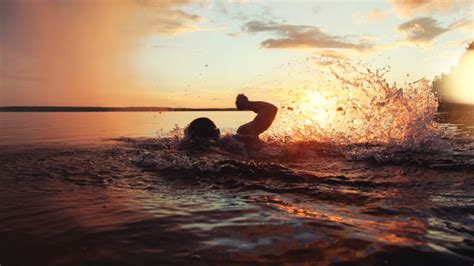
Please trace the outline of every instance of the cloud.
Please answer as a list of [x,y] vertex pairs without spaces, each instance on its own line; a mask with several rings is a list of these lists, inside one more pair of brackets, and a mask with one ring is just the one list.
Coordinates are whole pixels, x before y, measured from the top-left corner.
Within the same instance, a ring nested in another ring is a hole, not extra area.
[[248,33],[268,33],[276,36],[277,37],[267,39],[261,42],[262,47],[267,48],[331,48],[352,49],[361,51],[369,49],[373,47],[372,43],[360,40],[357,42],[352,42],[347,39],[347,37],[341,36],[331,35],[324,32],[317,27],[304,25],[300,25],[280,24],[273,22],[250,21],[242,26],[242,30]]
[[467,17],[462,19],[461,19],[451,24],[451,27],[456,29],[460,29],[467,32],[472,32],[474,29],[474,22],[472,17]]
[[320,50],[322,51],[317,51],[315,54],[320,56],[332,58],[337,59],[347,59],[348,57],[344,54],[341,53],[334,50]]
[[455,10],[459,9],[466,6],[472,5],[472,0],[411,0],[390,0],[395,7],[397,13],[402,16],[407,17],[411,16],[415,14],[426,13],[446,13]]
[[107,105],[116,103],[118,98],[123,105],[127,103],[127,96],[135,93],[129,88],[135,88],[141,84],[136,72],[136,66],[131,63],[144,36],[157,35],[172,35],[187,31],[201,30],[197,24],[201,18],[182,9],[190,0],[171,1],[163,0],[65,1],[48,0],[29,1],[0,0],[0,54],[1,59],[0,70],[0,104],[90,104]]
[[[134,0],[134,4],[138,4],[139,9],[138,11],[142,16],[137,20],[142,23],[144,27],[151,29],[151,34],[166,35],[173,35],[179,33],[197,30],[196,24],[203,19],[199,16],[185,12],[179,9],[181,6],[193,3],[191,0]],[[200,1],[193,1],[197,3]]]
[[407,36],[406,40],[410,42],[421,43],[426,42],[430,42],[438,36],[450,30],[449,28],[440,27],[438,21],[430,17],[423,17],[421,18],[416,18],[408,21],[398,26],[397,30],[403,33]]
[[239,37],[244,33],[240,32],[228,32],[230,33],[226,33],[227,36],[234,37]]
[[1,77],[4,79],[16,80],[25,81],[41,81],[42,79],[40,77],[28,75],[26,73],[26,75],[22,73],[8,73],[3,70],[0,73]]
[[376,22],[385,20],[389,13],[388,11],[384,11],[376,9],[374,10],[372,10],[368,13],[367,18],[369,21]]
[[198,29],[193,25],[201,20],[199,16],[186,13],[180,10],[166,10],[161,12],[160,12],[152,22],[153,31],[158,34],[171,35],[182,32],[192,31]]
[[439,36],[445,33],[455,29],[461,28],[465,28],[471,25],[472,27],[472,22],[468,19],[462,19],[455,22],[445,27],[439,25],[439,22],[435,19],[431,17],[422,17],[418,18],[415,18],[401,24],[397,27],[397,31],[398,31],[406,35],[406,41],[410,43],[429,43]]

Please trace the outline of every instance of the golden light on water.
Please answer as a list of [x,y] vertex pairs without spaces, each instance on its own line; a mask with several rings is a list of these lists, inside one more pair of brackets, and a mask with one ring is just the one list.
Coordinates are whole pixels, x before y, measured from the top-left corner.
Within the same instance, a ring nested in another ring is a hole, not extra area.
[[426,226],[425,222],[419,219],[415,219],[383,220],[375,221],[366,219],[362,216],[356,217],[346,214],[340,209],[338,213],[333,210],[319,210],[306,205],[303,203],[293,203],[285,201],[277,197],[269,198],[268,199],[267,205],[293,216],[306,219],[310,219],[354,226],[368,230],[372,233],[371,237],[375,238],[378,241],[386,243],[402,245],[424,245],[421,242],[399,234],[400,228],[404,228],[404,230],[419,234],[426,232]]

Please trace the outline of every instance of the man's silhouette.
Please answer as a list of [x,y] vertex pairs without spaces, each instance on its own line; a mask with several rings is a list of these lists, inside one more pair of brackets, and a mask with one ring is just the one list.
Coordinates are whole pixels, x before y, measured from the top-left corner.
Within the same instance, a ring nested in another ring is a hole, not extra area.
[[243,94],[239,94],[236,99],[236,107],[240,110],[246,110],[255,112],[257,115],[252,121],[243,125],[238,128],[237,132],[238,136],[247,137],[257,139],[259,135],[268,129],[271,125],[275,117],[278,110],[277,107],[269,103],[261,101],[249,101],[247,97]]
[[[270,127],[277,113],[278,109],[277,107],[269,103],[261,101],[249,101],[245,95],[239,94],[236,99],[235,103],[238,110],[246,110],[255,112],[257,115],[253,120],[243,125],[238,128],[236,138],[244,143],[248,143],[258,141],[258,136]],[[199,143],[207,141],[214,141],[218,139],[221,133],[212,120],[203,117],[193,120],[185,130],[185,139],[194,143]]]

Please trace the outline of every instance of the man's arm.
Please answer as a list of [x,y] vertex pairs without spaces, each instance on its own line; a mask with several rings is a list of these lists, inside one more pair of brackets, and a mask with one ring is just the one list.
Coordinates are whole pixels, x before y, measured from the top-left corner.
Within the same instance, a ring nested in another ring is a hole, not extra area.
[[277,110],[278,110],[276,106],[267,102],[259,101],[248,101],[248,102],[243,110],[249,110],[254,112],[258,114],[265,112],[271,113],[275,113],[276,115]]
[[253,135],[257,136],[262,133],[270,127],[276,115],[278,108],[272,104],[266,102],[260,101],[249,101],[245,95],[241,94],[237,96],[236,105],[239,110],[249,110],[258,113],[254,120],[248,123],[241,126],[238,130],[238,134],[249,135]]

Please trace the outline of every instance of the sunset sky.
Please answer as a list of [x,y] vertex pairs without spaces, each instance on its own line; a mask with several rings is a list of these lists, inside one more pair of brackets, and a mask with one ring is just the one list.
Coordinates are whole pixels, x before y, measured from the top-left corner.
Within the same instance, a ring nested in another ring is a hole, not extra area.
[[245,89],[261,76],[271,80],[277,73],[272,70],[291,61],[311,56],[326,56],[364,61],[375,68],[391,66],[387,79],[399,83],[414,81],[424,77],[431,79],[443,72],[449,72],[457,63],[468,43],[474,39],[474,3],[470,0],[444,0],[428,1],[414,0],[360,1],[256,1],[122,0],[1,0],[0,8],[0,105],[147,106],[194,107],[231,107],[236,94],[243,91],[254,97],[263,97],[264,91]]

